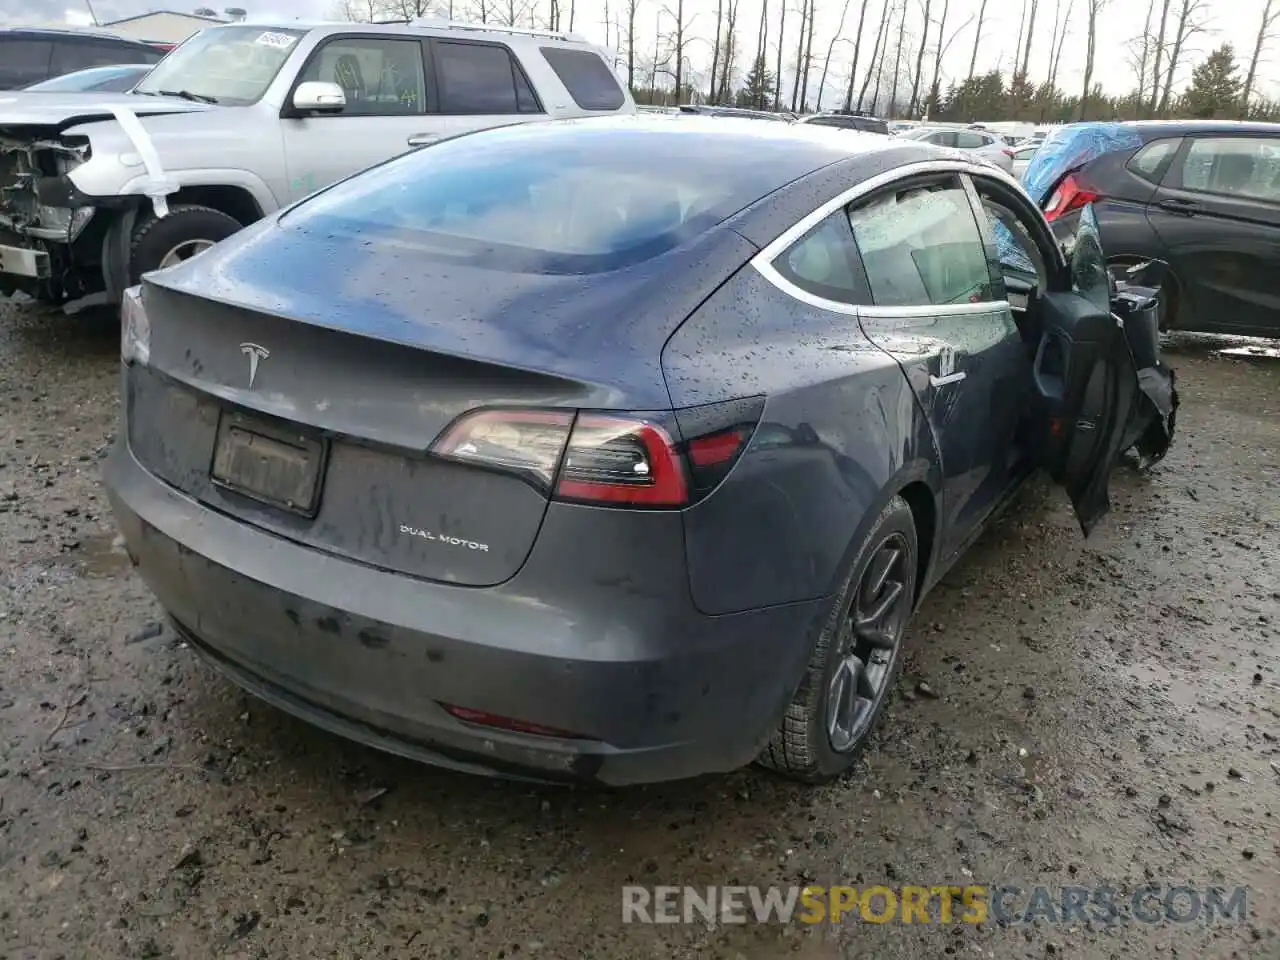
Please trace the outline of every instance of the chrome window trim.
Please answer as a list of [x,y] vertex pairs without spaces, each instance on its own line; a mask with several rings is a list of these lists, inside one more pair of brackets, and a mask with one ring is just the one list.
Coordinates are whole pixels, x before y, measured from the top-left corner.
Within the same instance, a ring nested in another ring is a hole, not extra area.
[[836,211],[900,180],[931,174],[966,174],[993,178],[1020,190],[1018,181],[1001,169],[982,163],[958,159],[922,161],[901,166],[869,178],[822,204],[780,234],[752,257],[749,263],[765,280],[790,297],[817,308],[854,317],[881,318],[915,317],[922,314],[948,316],[981,313],[1009,306],[1008,301],[983,301],[975,304],[891,306],[857,305],[828,299],[809,292],[789,281],[773,265],[773,261],[818,224]]

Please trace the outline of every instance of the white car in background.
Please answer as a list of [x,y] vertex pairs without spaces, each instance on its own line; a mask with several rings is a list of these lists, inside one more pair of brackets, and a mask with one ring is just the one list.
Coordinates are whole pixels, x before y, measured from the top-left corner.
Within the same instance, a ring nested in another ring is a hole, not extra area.
[[901,134],[901,137],[969,151],[1007,172],[1013,172],[1014,150],[998,135],[980,130],[931,127],[923,127]]
[[1015,177],[1020,178],[1043,141],[1037,140],[1033,141],[1025,141],[1013,148],[1013,164],[1011,172]]

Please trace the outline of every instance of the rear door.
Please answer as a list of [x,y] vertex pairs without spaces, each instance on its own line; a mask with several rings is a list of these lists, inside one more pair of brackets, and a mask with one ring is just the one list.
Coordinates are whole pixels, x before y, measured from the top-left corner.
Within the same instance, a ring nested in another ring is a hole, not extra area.
[[1150,202],[1147,218],[1159,236],[1187,301],[1181,314],[1192,329],[1280,336],[1280,285],[1275,270],[1280,261],[1280,137],[1232,135],[1186,138]]
[[430,43],[434,82],[440,116],[437,123],[443,132],[452,135],[533,119],[545,119],[547,115],[523,68],[507,46],[497,42],[456,39],[432,39]]

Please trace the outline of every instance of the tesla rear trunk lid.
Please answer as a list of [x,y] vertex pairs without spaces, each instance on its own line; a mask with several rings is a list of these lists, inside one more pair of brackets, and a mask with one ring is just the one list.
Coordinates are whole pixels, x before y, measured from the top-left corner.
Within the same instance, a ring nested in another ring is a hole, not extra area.
[[[499,583],[516,574],[532,547],[549,501],[544,490],[519,476],[442,459],[427,453],[433,441],[465,412],[487,407],[665,410],[671,407],[658,360],[662,344],[684,317],[746,258],[745,241],[735,236],[677,269],[656,263],[598,276],[515,276],[382,252],[373,284],[358,265],[368,252],[341,251],[354,269],[326,270],[324,250],[310,250],[312,267],[292,278],[279,257],[263,258],[238,237],[145,284],[145,301],[151,329],[149,363],[127,368],[126,393],[130,449],[146,469],[206,505],[289,539],[371,565],[433,580],[480,586]],[[267,476],[246,482],[239,464],[264,463]],[[275,234],[282,245],[305,242]]]

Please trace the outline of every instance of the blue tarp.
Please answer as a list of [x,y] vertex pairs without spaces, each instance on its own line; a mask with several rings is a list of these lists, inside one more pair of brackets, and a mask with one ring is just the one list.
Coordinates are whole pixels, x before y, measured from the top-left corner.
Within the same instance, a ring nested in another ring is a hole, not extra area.
[[1115,151],[1136,149],[1143,142],[1137,131],[1129,124],[1110,122],[1091,122],[1065,125],[1054,129],[1036,152],[1021,177],[1021,182],[1033,200],[1042,208],[1057,184],[1066,173],[1101,155]]

